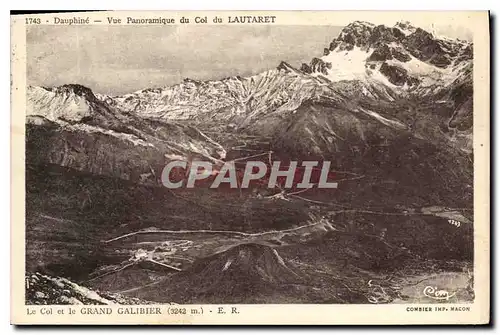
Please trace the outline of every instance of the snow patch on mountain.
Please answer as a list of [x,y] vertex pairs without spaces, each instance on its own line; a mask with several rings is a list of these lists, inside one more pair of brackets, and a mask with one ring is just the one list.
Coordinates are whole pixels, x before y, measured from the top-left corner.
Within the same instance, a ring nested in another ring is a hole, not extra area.
[[64,129],[70,131],[80,131],[88,133],[98,133],[114,137],[118,139],[126,141],[133,144],[134,146],[155,147],[152,143],[147,142],[135,135],[126,133],[122,133],[112,130],[86,124],[64,124]]
[[381,115],[380,114],[370,110],[362,108],[359,108],[359,110],[373,117],[378,120],[385,125],[398,129],[403,130],[407,129],[407,126],[400,122],[395,120],[391,120]]
[[[332,64],[331,69],[327,69],[328,74],[325,77],[332,81],[353,80],[364,80],[367,75],[366,66],[367,68],[366,61],[367,59],[373,51],[372,49],[364,50],[358,47],[354,47],[351,51],[343,50],[336,50],[321,58],[324,62]],[[317,73],[313,73],[313,75],[320,75]]]

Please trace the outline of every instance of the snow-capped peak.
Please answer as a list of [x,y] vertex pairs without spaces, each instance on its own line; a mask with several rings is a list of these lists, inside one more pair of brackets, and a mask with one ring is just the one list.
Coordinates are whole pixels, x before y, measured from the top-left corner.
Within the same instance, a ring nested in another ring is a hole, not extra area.
[[348,80],[376,81],[406,90],[423,86],[427,87],[438,84],[447,85],[458,75],[458,71],[472,62],[472,44],[464,41],[447,39],[443,39],[420,28],[415,27],[409,22],[398,22],[392,27],[381,25],[376,26],[367,22],[355,21],[344,28],[325,50],[322,57],[313,59],[310,64],[303,64],[301,70],[314,76],[323,77],[333,82]]
[[401,31],[407,36],[412,34],[413,33],[418,29],[412,25],[409,21],[399,21],[393,26]]

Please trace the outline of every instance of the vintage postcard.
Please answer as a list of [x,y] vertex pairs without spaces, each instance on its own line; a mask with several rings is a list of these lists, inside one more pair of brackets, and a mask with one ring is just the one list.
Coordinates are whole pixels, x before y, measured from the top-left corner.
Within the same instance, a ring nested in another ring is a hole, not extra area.
[[237,11],[173,12],[104,11],[43,14],[11,15],[12,105],[12,237],[11,322],[15,324],[270,324],[274,325],[435,324],[484,324],[490,321],[489,72],[489,12],[284,11],[264,12]]

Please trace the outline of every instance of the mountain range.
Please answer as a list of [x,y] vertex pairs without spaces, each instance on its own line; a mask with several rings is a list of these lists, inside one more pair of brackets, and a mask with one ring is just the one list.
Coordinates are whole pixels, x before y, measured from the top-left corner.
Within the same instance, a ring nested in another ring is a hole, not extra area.
[[[104,274],[110,265],[127,264],[129,251],[137,252],[138,245],[128,246],[117,254],[100,244],[99,237],[130,233],[134,229],[158,227],[232,230],[237,228],[247,233],[296,227],[309,223],[311,214],[322,217],[323,205],[335,203],[337,210],[366,211],[361,221],[366,222],[369,212],[402,215],[413,213],[443,220],[455,218],[471,223],[473,187],[473,46],[471,42],[437,36],[407,22],[400,22],[391,27],[356,21],[349,25],[307,64],[295,67],[283,60],[276,68],[247,77],[238,76],[208,81],[186,79],[177,85],[145,89],[119,96],[102,95],[75,83],[52,88],[31,86],[27,88],[26,133],[26,161],[30,186],[27,191],[27,224],[33,241],[27,244],[30,271],[55,271],[71,260],[66,257],[53,261],[69,247],[54,242],[42,217],[65,221],[63,236],[80,220],[85,221],[86,233],[94,239],[82,251],[89,272],[84,276],[69,271],[62,274],[77,280],[88,280]],[[195,193],[170,193],[161,186],[160,176],[163,167],[171,160],[243,161],[252,157],[264,160],[329,160],[339,177],[339,188],[335,193],[313,190],[296,197],[260,190],[259,195],[200,190]],[[191,276],[185,283],[193,283],[225,262],[248,249],[255,264],[238,261],[246,269],[262,269],[278,287],[291,272],[304,273],[304,269],[282,263],[267,240],[266,247],[249,246],[228,252],[227,245],[203,254],[190,254],[188,258],[202,259],[181,276]],[[459,259],[471,260],[471,231],[460,238]],[[435,233],[434,223],[421,218],[403,217],[401,225],[420,224],[425,237],[428,229]],[[361,217],[331,214],[337,224],[349,226]],[[171,291],[187,301],[196,301],[204,294],[188,297],[176,286]],[[399,231],[390,243],[414,245]],[[377,235],[386,230],[381,214],[374,214],[381,221],[371,233]],[[360,262],[360,250],[346,256],[348,262]],[[243,281],[239,271],[237,277],[220,277],[229,288],[232,280]],[[454,257],[443,252],[433,254],[439,261]],[[40,243],[53,250],[40,257]],[[95,286],[114,290],[105,279]],[[350,300],[332,293],[330,301]],[[145,293],[138,297],[152,299],[155,294]],[[267,287],[260,278],[256,290]],[[363,300],[366,292],[355,297],[353,301]],[[304,281],[295,279],[281,288]],[[385,260],[393,252],[391,248],[382,256]],[[169,264],[183,271],[184,264]],[[265,263],[282,264],[272,269]],[[207,295],[218,301],[208,287]],[[442,251],[436,240],[430,244]],[[50,235],[37,237],[35,231]],[[212,255],[224,255],[223,261]],[[304,299],[313,298],[306,291]],[[373,261],[378,269],[381,261]]]

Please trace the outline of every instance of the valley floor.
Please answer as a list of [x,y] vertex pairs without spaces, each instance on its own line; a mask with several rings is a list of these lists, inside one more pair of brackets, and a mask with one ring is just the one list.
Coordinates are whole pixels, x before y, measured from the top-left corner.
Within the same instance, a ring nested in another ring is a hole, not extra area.
[[[462,302],[473,300],[473,229],[471,209],[435,205],[415,208],[385,205],[361,207],[354,203],[333,201],[333,196],[303,193],[298,196],[256,195],[250,191],[246,193],[208,190],[172,190],[129,183],[114,179],[83,174],[56,166],[29,166],[27,170],[27,277],[37,272],[52,278],[63,277],[104,295],[117,294],[126,298],[123,302],[194,303],[369,303]],[[28,290],[27,303],[50,303],[56,293],[47,294],[42,286],[39,291]],[[448,301],[425,294],[428,285],[454,294]],[[68,303],[68,299],[59,299],[57,303]]]

